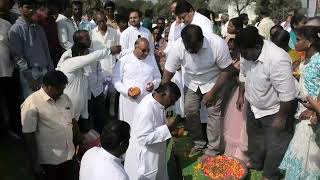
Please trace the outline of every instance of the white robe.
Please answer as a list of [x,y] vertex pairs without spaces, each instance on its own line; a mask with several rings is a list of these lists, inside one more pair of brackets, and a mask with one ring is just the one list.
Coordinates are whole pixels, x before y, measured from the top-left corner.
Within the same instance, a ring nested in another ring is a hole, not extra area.
[[152,94],[149,94],[142,100],[138,107],[134,116],[134,120],[131,127],[131,136],[130,143],[128,149],[126,153],[125,162],[124,166],[127,173],[131,180],[168,180],[168,176],[166,162],[166,140],[172,137],[171,136],[170,132],[165,122],[165,108],[158,102],[153,98]]
[[[121,58],[117,63],[114,72],[113,82],[115,87],[120,94],[119,105],[119,119],[131,124],[135,110],[137,106],[144,96],[151,92],[146,91],[146,87],[147,83],[152,82],[154,85],[154,90],[158,87],[161,81],[161,75],[155,60],[154,57],[149,55],[145,60],[140,60],[132,53]],[[128,96],[128,90],[132,87],[140,87],[141,93],[136,100]]]
[[[72,53],[71,50],[66,51],[62,56],[58,64],[56,69],[62,71],[66,75],[68,79],[68,83],[64,91],[64,93],[68,95],[72,102],[74,109],[76,120],[79,120],[80,114],[84,118],[88,118],[88,101],[89,97],[88,84],[88,78],[89,72],[85,71],[85,67],[99,60],[104,57],[107,53],[106,49],[102,50],[99,50],[84,56],[72,57]],[[87,72],[87,75],[84,73]]]

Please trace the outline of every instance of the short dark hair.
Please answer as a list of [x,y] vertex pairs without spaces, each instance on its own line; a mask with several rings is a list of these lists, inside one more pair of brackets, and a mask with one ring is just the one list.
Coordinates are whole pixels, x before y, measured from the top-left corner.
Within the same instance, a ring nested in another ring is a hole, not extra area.
[[242,22],[244,25],[244,21],[248,18],[248,14],[245,13],[241,13],[239,16],[239,18]]
[[136,9],[131,9],[129,12],[128,18],[129,17],[131,13],[135,12],[139,14],[138,15],[141,19],[142,15],[142,12],[140,10]]
[[158,88],[154,90],[156,91],[155,92],[159,94],[168,93],[168,92],[173,95],[174,95],[175,98],[178,99],[181,97],[181,92],[178,86],[173,82],[170,81],[165,83],[160,84]]
[[48,72],[44,75],[43,80],[43,85],[46,86],[53,86],[55,87],[68,84],[68,79],[66,75],[62,72],[58,70],[53,70]]
[[71,3],[71,5],[74,5],[83,7],[83,3],[79,0],[73,0]]
[[262,45],[263,45],[263,38],[260,36],[257,28],[253,26],[248,26],[248,27],[241,29],[236,35],[235,41],[237,46],[241,48],[254,48],[257,44]]
[[153,15],[153,10],[151,9],[146,9],[144,15],[145,13],[145,17],[150,17],[150,19]]
[[307,17],[304,15],[300,13],[295,14],[294,16],[292,16],[290,24],[291,26],[291,28],[295,30],[296,29],[295,26],[299,24],[299,23],[303,21],[307,21]]
[[35,5],[35,4],[34,0],[18,0],[18,6],[21,7],[25,5]]
[[127,140],[129,141],[130,135],[130,125],[126,122],[118,120],[114,120],[110,122],[103,128],[102,133],[100,139],[101,144],[102,148],[108,151],[111,151],[116,149],[121,145],[119,144]]
[[290,35],[286,30],[282,29],[278,29],[271,37],[271,41],[279,47],[285,50],[288,46],[289,41],[290,39]]
[[204,37],[202,30],[199,26],[191,24],[189,25],[187,25],[181,32],[181,37],[185,46],[187,46],[196,42],[198,42],[203,41]]
[[193,10],[194,12],[194,9],[192,5],[188,2],[185,0],[177,0],[177,6],[176,4],[175,14],[178,15],[182,14],[183,13],[190,12],[190,10]]
[[263,9],[260,9],[260,15],[266,16],[266,17],[270,16],[270,12],[269,9],[265,8],[261,8]]
[[107,0],[104,5],[104,9],[106,9],[108,7],[112,7],[112,9],[115,9],[115,3],[113,1]]
[[243,27],[243,23],[239,17],[235,17],[237,18],[233,18],[229,20],[229,24],[231,22],[233,25],[234,27],[235,25],[236,31],[240,31]]
[[165,18],[161,16],[157,18],[157,22],[159,20],[165,21]]

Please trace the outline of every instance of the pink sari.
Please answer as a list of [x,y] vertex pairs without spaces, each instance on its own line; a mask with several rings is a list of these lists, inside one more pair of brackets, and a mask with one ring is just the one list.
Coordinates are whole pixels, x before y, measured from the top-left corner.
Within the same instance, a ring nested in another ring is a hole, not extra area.
[[229,155],[230,156],[235,157],[243,161],[247,164],[248,162],[248,158],[246,155],[248,139],[246,129],[246,115],[245,111],[247,104],[247,102],[245,102],[242,112],[237,110],[236,105],[237,100],[238,98],[239,88],[238,86],[232,95],[231,93],[232,97],[228,104],[224,119],[224,131],[225,151],[225,155]]

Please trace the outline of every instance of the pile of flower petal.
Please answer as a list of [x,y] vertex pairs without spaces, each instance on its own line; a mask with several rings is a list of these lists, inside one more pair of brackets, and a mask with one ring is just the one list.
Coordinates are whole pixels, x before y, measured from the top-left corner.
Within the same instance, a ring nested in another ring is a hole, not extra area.
[[202,169],[204,173],[207,177],[212,180],[229,179],[242,179],[246,176],[247,172],[247,169],[243,163],[236,159],[228,156],[218,156],[210,157],[211,156],[204,158],[201,164]]

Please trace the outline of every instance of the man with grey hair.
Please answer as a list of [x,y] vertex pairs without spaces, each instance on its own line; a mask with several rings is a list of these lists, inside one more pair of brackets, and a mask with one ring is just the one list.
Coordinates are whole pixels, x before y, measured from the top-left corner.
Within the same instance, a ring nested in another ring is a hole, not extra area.
[[127,122],[131,125],[134,113],[137,106],[144,97],[158,87],[161,81],[161,75],[153,55],[150,54],[149,43],[146,38],[140,38],[135,41],[134,47],[134,51],[131,53],[126,55],[119,60],[116,65],[114,72],[113,83],[115,87],[120,94],[119,105],[119,119]]
[[227,36],[227,29],[229,22],[229,15],[227,14],[222,14],[220,18],[221,23],[220,27],[221,29],[221,34],[223,38]]

